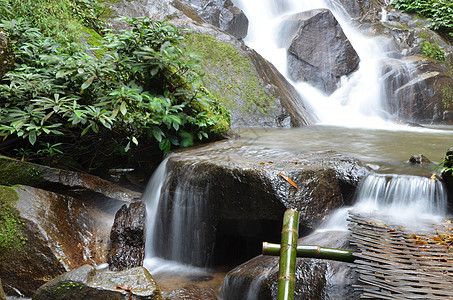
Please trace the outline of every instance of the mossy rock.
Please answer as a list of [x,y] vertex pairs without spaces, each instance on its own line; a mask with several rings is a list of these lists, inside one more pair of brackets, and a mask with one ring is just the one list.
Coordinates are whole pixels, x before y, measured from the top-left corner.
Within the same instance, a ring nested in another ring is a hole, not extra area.
[[43,300],[52,299],[56,300],[63,299],[79,300],[100,299],[131,299],[162,300],[161,292],[159,288],[150,273],[144,267],[138,267],[119,272],[110,272],[98,271],[90,265],[84,265],[79,268],[61,275],[40,287],[33,297],[33,300]]

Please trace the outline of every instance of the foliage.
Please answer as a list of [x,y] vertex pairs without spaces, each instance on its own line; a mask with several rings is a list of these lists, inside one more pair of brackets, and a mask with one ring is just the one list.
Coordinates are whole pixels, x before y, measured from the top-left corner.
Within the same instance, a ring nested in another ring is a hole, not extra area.
[[26,21],[16,20],[4,21],[1,25],[15,42],[16,68],[5,76],[0,86],[0,136],[26,138],[34,148],[33,154],[44,153],[56,155],[61,152],[70,153],[78,157],[91,151],[98,153],[102,151],[103,155],[124,154],[140,142],[147,144],[158,143],[160,150],[169,151],[172,145],[185,147],[193,144],[195,140],[225,134],[229,125],[229,114],[201,84],[197,65],[185,56],[181,43],[184,39],[182,31],[167,23],[156,22],[145,19],[124,19],[132,28],[119,33],[106,33],[101,47],[94,49],[106,54],[99,58],[73,48],[65,48]]
[[85,28],[90,28],[100,32],[103,26],[103,21],[99,18],[103,10],[102,4],[95,0],[22,0],[18,1],[0,0],[0,13],[1,19],[8,20],[14,19],[28,21],[32,27],[36,28],[46,36],[51,36],[59,43],[66,46],[75,46],[84,35]]
[[430,27],[434,30],[447,32],[453,37],[453,1],[449,0],[393,0],[392,4],[394,4],[397,9],[400,9],[405,12],[412,12],[417,13],[429,19],[431,23]]
[[445,61],[445,54],[444,52],[437,43],[432,44],[428,41],[425,40],[423,43],[422,52],[425,56],[441,61]]

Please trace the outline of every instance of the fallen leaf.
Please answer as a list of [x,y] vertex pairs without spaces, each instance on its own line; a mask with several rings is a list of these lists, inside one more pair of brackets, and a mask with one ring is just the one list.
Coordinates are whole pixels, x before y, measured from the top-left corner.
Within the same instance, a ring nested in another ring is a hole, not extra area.
[[282,174],[283,173],[278,173],[280,176],[293,186],[297,189],[298,188],[297,184],[293,183],[295,182],[293,181],[288,177]]

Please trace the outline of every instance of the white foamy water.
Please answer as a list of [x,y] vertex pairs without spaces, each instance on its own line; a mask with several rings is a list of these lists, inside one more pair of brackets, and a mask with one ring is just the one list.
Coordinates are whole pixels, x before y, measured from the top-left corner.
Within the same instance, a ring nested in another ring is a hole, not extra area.
[[[388,116],[383,108],[386,102],[386,96],[384,88],[384,83],[381,73],[382,62],[396,60],[393,58],[389,58],[386,53],[386,40],[376,38],[366,37],[357,31],[351,24],[351,19],[343,8],[333,1],[314,0],[308,1],[285,0],[281,1],[269,0],[234,0],[235,4],[242,9],[249,19],[249,33],[245,40],[246,44],[255,50],[276,66],[279,71],[287,77],[288,81],[293,83],[297,90],[306,100],[306,106],[318,124],[368,128],[378,128],[382,129],[395,128],[395,124],[387,120]],[[330,9],[341,26],[345,34],[360,57],[360,63],[358,69],[348,76],[343,76],[336,91],[332,95],[328,95],[304,82],[292,82],[288,75],[287,70],[287,57],[285,45],[288,41],[282,41],[288,36],[282,33],[282,22],[289,15],[320,8]],[[398,62],[399,67],[405,67],[404,63]]]

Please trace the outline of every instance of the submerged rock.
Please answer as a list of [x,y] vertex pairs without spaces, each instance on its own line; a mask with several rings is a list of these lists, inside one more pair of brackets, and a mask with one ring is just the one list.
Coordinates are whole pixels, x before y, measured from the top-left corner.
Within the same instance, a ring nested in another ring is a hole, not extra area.
[[0,270],[5,290],[9,295],[30,296],[46,281],[64,272],[77,267],[86,263],[99,264],[106,261],[109,227],[114,218],[91,204],[72,197],[60,195],[32,187],[24,186],[7,187],[3,186],[0,189]]
[[113,272],[99,271],[89,265],[84,265],[79,268],[61,275],[40,287],[34,295],[32,300],[46,300],[51,299],[60,300],[64,299],[79,300],[116,299],[132,299],[136,300],[140,299],[147,300],[162,300],[161,292],[153,278],[145,268],[141,267],[134,268],[120,272]]
[[290,76],[296,81],[304,81],[322,89],[329,94],[336,90],[336,85],[342,76],[346,76],[356,70],[360,59],[335,18],[329,9],[318,9],[293,15],[287,18],[283,24],[284,29],[290,31],[288,51],[288,64]]
[[428,164],[432,163],[427,157],[422,154],[417,154],[419,155],[413,155],[409,160],[410,163],[415,164]]
[[111,249],[109,252],[107,261],[109,265],[109,269],[115,271],[120,271],[135,267],[142,266],[145,254],[145,246],[146,206],[142,201],[133,203],[128,207],[124,204],[116,214],[110,235]]

